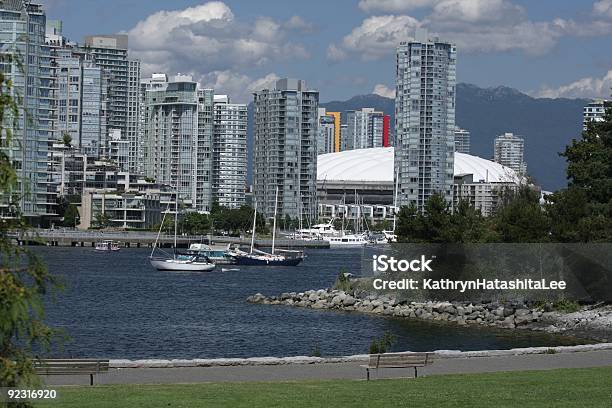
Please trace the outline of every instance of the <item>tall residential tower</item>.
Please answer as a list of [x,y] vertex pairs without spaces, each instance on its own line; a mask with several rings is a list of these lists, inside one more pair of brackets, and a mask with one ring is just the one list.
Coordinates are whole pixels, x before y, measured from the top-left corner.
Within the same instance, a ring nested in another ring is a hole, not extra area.
[[524,160],[524,139],[520,136],[515,135],[512,133],[506,133],[495,138],[494,145],[494,161],[512,169],[520,175],[525,175],[527,166]]
[[452,44],[436,39],[428,39],[426,32],[418,30],[415,41],[399,44],[396,54],[395,145],[395,177],[398,177],[399,196],[399,205],[414,204],[420,212],[428,198],[435,193],[441,194],[448,202],[452,203],[453,185],[455,113],[456,65],[456,47]]
[[257,208],[267,217],[273,216],[275,204],[275,192],[278,187],[278,215],[294,218],[302,217],[316,219],[317,209],[316,195],[318,119],[318,105],[319,95],[318,91],[308,89],[304,80],[282,79],[277,81],[273,87],[254,92],[254,158],[253,163],[254,191]]

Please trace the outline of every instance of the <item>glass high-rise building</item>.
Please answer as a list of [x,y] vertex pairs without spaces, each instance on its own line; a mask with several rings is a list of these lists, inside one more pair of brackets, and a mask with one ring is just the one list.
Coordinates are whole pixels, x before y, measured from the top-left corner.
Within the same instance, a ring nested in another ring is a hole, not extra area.
[[426,201],[435,193],[441,194],[448,202],[452,204],[453,186],[455,111],[456,68],[456,48],[453,44],[435,39],[429,39],[425,31],[417,30],[415,41],[399,43],[396,54],[395,145],[395,173],[398,178],[398,196],[400,205],[414,204],[421,212]]
[[316,180],[318,125],[318,107],[319,95],[318,91],[308,89],[304,80],[282,79],[277,81],[273,87],[254,92],[254,151],[253,166],[254,196],[258,210],[267,217],[272,217],[274,213],[276,188],[278,188],[278,214],[283,217],[315,219],[317,214]]
[[[18,99],[19,113],[16,126],[13,130],[13,140],[7,152],[17,171],[18,181],[18,191],[0,193],[0,216],[13,216],[17,208],[26,217],[40,217],[54,215],[56,210],[56,186],[50,182],[49,169],[49,148],[51,144],[51,123],[54,95],[50,48],[45,42],[46,22],[46,13],[41,5],[19,0],[5,0],[0,3],[0,67],[6,79],[12,82],[12,95]],[[7,116],[4,123],[11,123]]]
[[470,154],[470,132],[457,126],[454,133],[455,145],[455,152]]
[[178,190],[179,197],[185,204],[197,209],[206,210],[208,203],[199,203],[198,195],[205,186],[198,186],[199,172],[205,171],[199,165],[205,158],[198,152],[200,148],[198,126],[198,102],[197,83],[187,76],[177,76],[160,87],[146,92],[145,168],[145,175],[154,179],[157,183],[169,185],[174,189]]
[[245,204],[245,194],[247,170],[247,104],[232,104],[228,95],[214,95],[213,160],[213,178],[212,182],[213,198],[220,206],[228,208],[238,208]]
[[494,145],[494,161],[512,169],[520,175],[525,175],[526,173],[527,166],[524,160],[524,140],[521,136],[515,135],[512,133],[506,133],[495,138]]
[[[347,129],[345,146],[346,150],[380,147],[384,146],[385,135],[384,118],[385,116],[383,112],[376,111],[374,108],[363,108],[359,110],[346,111]],[[388,139],[388,129],[387,131],[386,139]]]
[[128,36],[124,34],[116,34],[114,35],[93,35],[85,37],[83,51],[92,56],[95,63],[104,70],[108,77],[108,131],[115,130],[121,130],[121,140],[129,140],[129,161],[126,170],[136,172],[143,169],[138,156],[139,93],[140,77],[140,61],[128,59]]

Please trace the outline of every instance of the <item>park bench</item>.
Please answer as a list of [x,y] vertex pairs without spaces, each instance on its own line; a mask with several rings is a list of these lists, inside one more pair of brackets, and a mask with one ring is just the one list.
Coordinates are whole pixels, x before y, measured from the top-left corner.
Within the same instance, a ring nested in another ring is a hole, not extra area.
[[418,376],[417,367],[424,367],[433,363],[433,353],[427,353],[401,352],[403,353],[394,353],[372,354],[369,357],[369,361],[367,365],[362,365],[366,370],[367,380],[370,380],[370,370],[373,369],[377,370],[381,368],[408,368],[413,367],[415,379]]
[[93,380],[94,374],[98,374],[109,370],[109,360],[89,359],[43,359],[39,360],[34,360],[33,364],[36,373],[42,375],[84,375],[89,374],[90,378],[90,385],[93,385]]

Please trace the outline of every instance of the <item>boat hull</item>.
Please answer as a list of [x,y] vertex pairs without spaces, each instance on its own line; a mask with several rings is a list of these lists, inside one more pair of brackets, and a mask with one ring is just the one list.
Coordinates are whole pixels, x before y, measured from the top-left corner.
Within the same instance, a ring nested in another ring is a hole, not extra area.
[[304,259],[300,257],[296,258],[288,258],[281,260],[269,260],[263,259],[253,258],[246,256],[236,256],[236,264],[239,265],[267,266],[296,266]]
[[158,270],[163,271],[178,271],[201,272],[210,271],[215,268],[215,264],[211,263],[194,262],[190,262],[178,261],[170,259],[150,259],[151,265]]

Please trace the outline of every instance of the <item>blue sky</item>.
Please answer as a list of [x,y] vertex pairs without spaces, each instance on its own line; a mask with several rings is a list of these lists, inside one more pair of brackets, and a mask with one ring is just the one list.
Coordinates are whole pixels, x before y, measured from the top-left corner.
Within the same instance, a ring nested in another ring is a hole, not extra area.
[[214,2],[183,0],[164,1],[154,0],[41,0],[47,7],[48,18],[64,20],[64,36],[79,42],[88,34],[127,32],[130,36],[130,54],[142,60],[144,76],[154,72],[189,73],[206,86],[214,86],[218,92],[232,94],[234,101],[247,101],[250,91],[278,77],[290,76],[305,79],[310,86],[319,90],[322,101],[345,99],[355,95],[374,92],[391,96],[394,79],[394,47],[397,42],[410,39],[415,27],[423,27],[458,46],[458,81],[484,86],[508,85],[537,96],[558,97],[609,97],[612,81],[612,0],[320,0],[298,1],[264,0],[229,0]]

